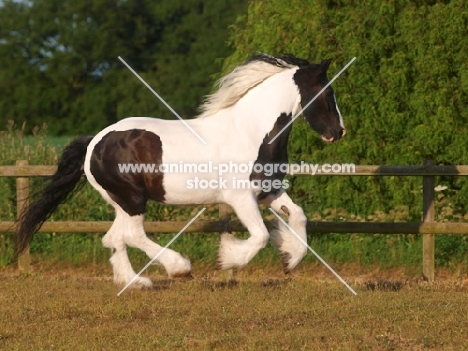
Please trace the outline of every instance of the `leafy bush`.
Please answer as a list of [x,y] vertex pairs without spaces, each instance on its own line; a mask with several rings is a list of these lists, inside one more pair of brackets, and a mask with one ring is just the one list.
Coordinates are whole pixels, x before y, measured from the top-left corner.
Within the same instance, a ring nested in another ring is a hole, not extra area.
[[[317,62],[325,58],[334,58],[329,73],[330,78],[353,57],[358,59],[332,84],[349,134],[335,145],[324,145],[318,136],[302,122],[295,123],[290,142],[290,162],[303,161],[314,163],[345,163],[385,165],[419,165],[429,158],[437,164],[466,164],[468,160],[468,65],[468,11],[463,0],[439,1],[419,1],[385,0],[381,1],[321,0],[251,0],[247,15],[239,18],[232,28],[230,43],[236,51],[224,62],[226,70],[258,51],[274,54],[290,53]],[[421,220],[421,177],[301,177],[293,180],[291,190],[293,198],[301,203],[308,213],[333,208],[344,208],[350,213],[364,217],[379,211],[386,213],[401,205],[408,206],[410,220]],[[437,183],[447,185],[455,217],[463,217],[466,213],[468,186],[466,178],[440,177]]]

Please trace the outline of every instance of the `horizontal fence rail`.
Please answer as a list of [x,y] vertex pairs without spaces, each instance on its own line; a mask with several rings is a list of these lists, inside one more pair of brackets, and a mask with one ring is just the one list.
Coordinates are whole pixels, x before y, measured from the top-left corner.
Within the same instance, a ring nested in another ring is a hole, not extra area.
[[[398,165],[356,165],[353,173],[332,173],[318,172],[313,176],[419,176],[423,178],[423,222],[307,222],[307,231],[315,233],[362,233],[385,234],[423,234],[423,276],[430,281],[434,281],[434,239],[436,234],[468,234],[468,223],[451,222],[435,223],[434,198],[434,176],[468,176],[468,165],[435,165],[428,161],[423,165],[402,166]],[[25,161],[17,161],[16,166],[0,166],[0,177],[15,177],[17,190],[17,216],[21,213],[22,208],[28,204],[29,192],[29,177],[50,176],[57,170],[57,166],[30,165]],[[38,232],[73,233],[103,233],[108,231],[112,223],[108,221],[64,221],[59,222],[45,222]],[[226,205],[220,205],[220,221],[198,221],[191,224],[184,232],[229,232],[243,231],[247,229],[237,220],[230,220],[229,212]],[[186,221],[154,221],[145,223],[145,228],[148,233],[159,233],[178,232],[186,225]],[[28,249],[18,260],[19,271],[28,271],[30,262]],[[0,225],[0,232],[16,232],[16,223],[11,221],[2,221]],[[302,176],[311,174],[304,172],[295,172],[294,176]],[[264,221],[268,227],[276,222]]]
[[[333,233],[396,234],[468,234],[468,223],[436,222],[431,223],[419,222],[321,222],[309,221],[307,224],[307,230],[311,232],[320,234]],[[41,233],[97,233],[106,232],[111,228],[112,221],[85,221],[59,222],[45,222],[38,232]],[[204,221],[200,220],[191,224],[184,232],[221,232],[226,231],[241,232],[247,230],[238,220],[231,220],[227,222],[211,220]],[[151,221],[144,224],[146,232],[151,233],[158,233],[179,232],[187,223],[187,221]],[[0,222],[0,232],[15,232],[15,222],[10,221]],[[266,226],[271,226],[277,221],[265,221]]]
[[[356,165],[354,173],[323,173],[325,172],[317,173],[313,176],[468,176],[468,165],[435,165],[430,164],[426,165],[410,165],[406,166],[396,165]],[[0,177],[22,177],[49,176],[53,175],[57,169],[57,166],[47,165],[26,165],[4,166],[0,166]],[[310,173],[302,172],[298,172],[293,175],[310,175]]]

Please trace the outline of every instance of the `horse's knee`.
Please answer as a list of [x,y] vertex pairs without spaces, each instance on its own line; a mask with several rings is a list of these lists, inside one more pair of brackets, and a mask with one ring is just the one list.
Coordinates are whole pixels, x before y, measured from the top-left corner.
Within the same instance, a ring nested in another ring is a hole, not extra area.
[[302,208],[298,206],[297,207],[297,211],[295,215],[296,219],[295,220],[298,225],[305,226],[307,223],[307,218]]
[[109,233],[107,233],[102,239],[103,246],[107,248],[115,249],[113,244],[112,235]]
[[289,218],[289,222],[295,226],[303,227],[304,226],[305,227],[307,223],[307,218],[303,210],[300,206],[293,204],[288,206],[283,206],[282,205],[281,210],[287,214]]
[[143,215],[129,216],[127,214],[130,225],[126,230],[122,232],[122,238],[125,243],[130,246],[142,249],[146,247],[148,244],[149,239],[146,234],[143,223],[144,219]]

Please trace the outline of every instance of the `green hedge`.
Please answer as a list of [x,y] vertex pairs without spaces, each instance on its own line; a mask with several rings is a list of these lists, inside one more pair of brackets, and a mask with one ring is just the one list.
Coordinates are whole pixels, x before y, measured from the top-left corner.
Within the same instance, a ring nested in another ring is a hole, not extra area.
[[[468,8],[463,0],[443,1],[401,1],[397,0],[369,1],[283,0],[251,0],[247,15],[238,19],[231,32],[231,43],[236,52],[226,61],[225,70],[239,63],[257,50],[274,54],[289,53],[318,62],[325,58],[333,58],[329,79],[353,57],[358,58],[345,73],[333,84],[348,133],[346,137],[336,145],[324,145],[316,133],[310,131],[304,123],[297,123],[293,131],[290,147],[290,161],[295,162],[302,160],[315,163],[344,163],[390,165],[422,164],[428,158],[439,164],[468,164]],[[293,183],[293,197],[311,212],[328,208],[342,208],[351,213],[365,217],[379,211],[388,212],[398,206],[407,206],[409,219],[421,220],[421,178],[378,177],[317,177],[312,179],[298,178]],[[466,178],[442,178],[436,181],[449,187],[442,194],[455,217],[460,218],[466,214],[468,191]]]

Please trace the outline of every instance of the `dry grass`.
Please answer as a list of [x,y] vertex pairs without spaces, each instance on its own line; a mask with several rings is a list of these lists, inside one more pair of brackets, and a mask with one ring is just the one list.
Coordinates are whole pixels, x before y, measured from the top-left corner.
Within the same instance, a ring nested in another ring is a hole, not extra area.
[[461,279],[444,281],[433,284],[398,277],[393,279],[364,276],[358,279],[347,279],[359,294],[355,297],[340,283],[330,278],[320,278],[328,274],[323,271],[312,278],[309,273],[315,266],[301,268],[293,279],[285,279],[280,273],[252,267],[236,273],[236,282],[224,280],[218,274],[211,272],[187,282],[168,281],[158,270],[152,269],[149,274],[155,282],[155,289],[147,291],[126,291],[119,297],[108,273],[64,270],[56,272],[35,273],[29,276],[19,276],[12,272],[0,271],[0,349],[17,350],[31,349],[82,350],[301,350],[416,350],[424,349],[453,350],[467,349],[468,319],[468,281]]

